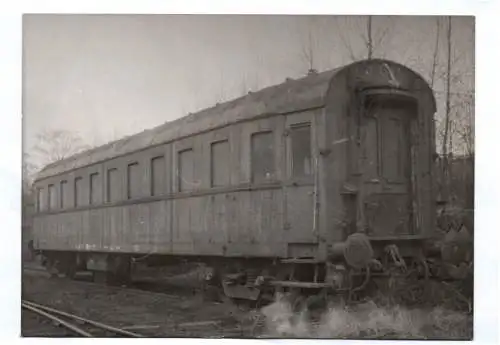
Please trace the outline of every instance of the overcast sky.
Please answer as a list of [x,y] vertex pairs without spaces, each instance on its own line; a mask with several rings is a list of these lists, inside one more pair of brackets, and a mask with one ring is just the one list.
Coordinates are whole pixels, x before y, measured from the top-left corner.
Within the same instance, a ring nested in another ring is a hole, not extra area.
[[[286,77],[296,78],[305,74],[309,66],[302,53],[310,41],[314,54],[314,67],[321,71],[333,68],[351,61],[348,45],[352,47],[356,57],[367,56],[362,36],[366,30],[366,17],[303,16],[127,15],[25,15],[23,20],[24,32],[24,78],[23,89],[24,143],[27,150],[34,144],[34,135],[43,129],[66,129],[79,132],[89,144],[98,144],[173,120],[190,112],[210,106],[218,101],[231,99],[250,89],[254,90],[284,81]],[[436,17],[374,17],[373,24],[375,43],[382,37],[382,43],[376,46],[375,57],[382,56],[408,65],[427,77],[430,73],[436,33]],[[457,92],[468,92],[474,89],[474,17],[455,17],[452,21],[454,73],[460,76],[460,85],[455,86]],[[444,18],[441,31],[440,64],[444,68],[446,59]],[[442,111],[444,85],[438,81],[436,87],[440,110]]]

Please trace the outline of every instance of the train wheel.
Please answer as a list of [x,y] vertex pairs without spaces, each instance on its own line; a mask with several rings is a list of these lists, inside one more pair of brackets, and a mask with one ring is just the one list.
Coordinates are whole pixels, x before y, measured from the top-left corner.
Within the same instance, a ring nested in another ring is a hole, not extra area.
[[212,285],[206,284],[203,289],[202,292],[202,297],[204,301],[219,302],[223,299],[222,298],[223,293],[222,293],[220,288],[216,286]]
[[47,258],[46,265],[46,267],[45,265],[47,271],[50,275],[50,278],[57,278],[58,276],[57,261],[53,258]]
[[76,257],[71,256],[67,258],[65,258],[64,262],[61,262],[59,266],[61,273],[63,273],[66,277],[70,279],[74,279],[76,275],[77,269]]
[[93,271],[93,281],[98,284],[107,284],[109,280],[109,276],[108,272],[102,271]]
[[[284,281],[289,280],[292,274],[292,269],[289,267],[285,266],[283,269],[279,269],[276,273],[276,279],[279,281]],[[291,291],[289,289],[284,287],[279,286],[275,288],[275,299],[278,299],[278,295],[282,295],[282,296],[286,294]]]
[[306,311],[308,310],[307,299],[306,297],[300,294],[300,292],[293,294],[294,298],[292,302],[292,308],[293,312],[297,313],[301,312]]
[[219,302],[224,302],[226,297],[224,294],[221,283],[221,275],[220,270],[214,267],[208,267],[204,273],[202,287],[201,291],[202,295],[202,299],[206,301]]
[[132,276],[132,266],[130,257],[126,256],[117,256],[113,258],[113,268],[110,274],[110,278],[114,284],[125,285],[130,284]]
[[324,288],[323,290],[316,294],[315,294],[308,296],[304,302],[305,308],[310,311],[317,310],[321,311],[327,309],[328,299],[328,295]]
[[277,300],[285,303],[289,305],[291,309],[294,313],[301,311],[302,308],[303,310],[305,299],[302,295],[300,289],[296,288],[284,288],[277,292]]
[[64,271],[65,276],[70,279],[74,279],[76,275],[76,267],[77,266],[69,264],[71,265],[67,265],[67,266]]

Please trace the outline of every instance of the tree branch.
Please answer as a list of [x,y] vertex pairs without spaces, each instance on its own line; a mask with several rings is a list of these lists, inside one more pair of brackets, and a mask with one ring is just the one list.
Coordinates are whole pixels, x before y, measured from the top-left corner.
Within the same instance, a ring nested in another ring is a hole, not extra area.
[[349,55],[349,58],[354,61],[357,60],[357,59],[352,48],[352,46],[349,41],[347,41],[343,33],[343,31],[340,27],[338,23],[338,20],[336,20],[335,23],[336,24],[339,36],[344,46],[347,50]]

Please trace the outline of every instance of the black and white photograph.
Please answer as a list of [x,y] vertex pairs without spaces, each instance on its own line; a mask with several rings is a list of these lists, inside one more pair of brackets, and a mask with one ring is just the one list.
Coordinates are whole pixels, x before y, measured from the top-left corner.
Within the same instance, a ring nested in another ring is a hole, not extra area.
[[200,14],[27,13],[22,16],[22,72],[21,329],[21,338],[95,337],[170,338],[421,340],[473,340],[475,306],[474,285],[476,19],[474,15]]

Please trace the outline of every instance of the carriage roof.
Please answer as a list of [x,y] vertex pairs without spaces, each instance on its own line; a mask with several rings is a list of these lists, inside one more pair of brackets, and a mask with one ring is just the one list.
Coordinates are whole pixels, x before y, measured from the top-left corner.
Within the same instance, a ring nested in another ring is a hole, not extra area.
[[[156,145],[169,142],[198,133],[238,122],[255,118],[268,114],[283,114],[318,107],[325,106],[325,98],[332,78],[340,71],[348,68],[354,64],[319,73],[311,73],[300,79],[287,79],[283,83],[265,88],[255,92],[250,92],[244,96],[188,115],[153,128],[74,155],[65,159],[49,164],[39,172],[37,179],[41,179],[123,155],[144,149]],[[393,64],[392,62],[380,60]]]
[[80,167],[85,166],[143,149],[159,144],[168,142],[194,134],[244,120],[249,120],[267,114],[275,114],[286,113],[303,109],[322,106],[329,82],[336,70],[311,74],[304,78],[296,80],[288,79],[283,83],[260,90],[256,92],[251,92],[244,96],[228,102],[222,103],[200,111],[163,124],[154,128],[141,132],[77,154],[60,161],[48,165],[37,175],[38,179],[50,176]]

